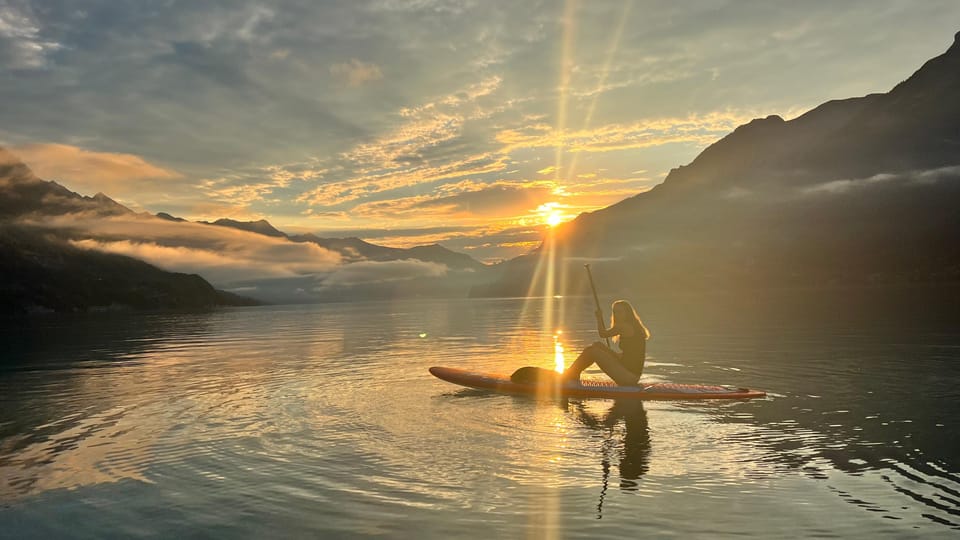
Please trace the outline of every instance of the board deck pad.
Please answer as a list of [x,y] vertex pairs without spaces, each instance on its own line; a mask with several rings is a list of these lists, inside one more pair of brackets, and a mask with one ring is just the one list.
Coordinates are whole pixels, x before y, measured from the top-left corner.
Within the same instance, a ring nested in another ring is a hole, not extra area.
[[513,382],[509,375],[478,372],[449,367],[430,367],[430,373],[442,380],[470,388],[490,390],[503,393],[567,397],[655,400],[749,399],[763,397],[767,394],[762,391],[728,386],[691,384],[661,383],[640,384],[636,386],[619,386],[612,381],[592,380],[584,380],[580,382],[564,382],[545,378],[538,382]]

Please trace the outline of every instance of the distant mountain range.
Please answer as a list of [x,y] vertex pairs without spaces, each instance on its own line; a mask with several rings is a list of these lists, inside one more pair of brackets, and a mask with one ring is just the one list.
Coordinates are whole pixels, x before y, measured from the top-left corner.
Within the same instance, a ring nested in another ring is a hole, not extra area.
[[[223,218],[212,222],[192,222],[166,213],[138,214],[101,193],[86,198],[52,181],[39,180],[26,165],[0,147],[0,296],[8,311],[76,311],[122,307],[153,308],[248,304],[254,300],[216,290],[200,276],[165,271],[129,257],[97,251],[119,245],[131,253],[160,253],[154,263],[166,268],[176,268],[185,253],[187,259],[199,250],[206,258],[227,257],[229,249],[264,253],[245,256],[246,269],[235,270],[217,284],[266,301],[297,302],[362,299],[404,296],[459,295],[486,277],[487,266],[467,256],[435,244],[405,248],[382,247],[356,238],[322,238],[311,234],[287,235],[264,220],[246,222]],[[299,248],[289,268],[278,277],[257,272],[289,253],[291,246],[317,245],[319,252]],[[223,235],[215,231],[243,231]],[[313,263],[317,256],[327,262]],[[268,244],[258,240],[267,236]]]
[[[960,32],[951,47],[887,93],[828,102],[790,121],[774,116],[749,122],[703,151],[691,164],[672,170],[662,185],[562,225],[536,252],[507,262],[499,280],[473,288],[474,296],[509,296],[527,293],[539,261],[552,250],[556,260],[567,262],[567,275],[582,276],[581,264],[593,261],[595,275],[603,277],[607,290],[637,292],[665,290],[753,290],[764,287],[827,287],[960,281]],[[583,279],[571,279],[552,294],[585,292]]]
[[[289,239],[294,242],[308,242],[339,253],[349,262],[366,261],[391,261],[411,259],[442,264],[452,269],[479,271],[485,269],[486,265],[465,254],[455,252],[437,244],[417,246],[410,248],[394,248],[369,243],[356,237],[340,238],[323,238],[312,234],[290,235],[275,228],[266,220],[243,222],[225,218],[210,222],[199,222],[218,226],[227,227],[272,237]],[[165,219],[184,220],[164,214]]]
[[[688,165],[672,170],[662,185],[556,227],[536,251],[492,267],[438,245],[398,248],[374,245],[357,238],[324,238],[310,234],[286,234],[265,220],[193,222],[164,213],[138,214],[100,193],[88,198],[34,176],[28,167],[0,148],[0,299],[8,311],[104,309],[109,306],[160,307],[236,304],[246,300],[215,290],[200,274],[219,286],[263,300],[282,302],[346,301],[417,296],[513,296],[531,294],[587,293],[581,265],[591,262],[605,293],[626,295],[660,291],[754,291],[764,289],[960,282],[960,33],[951,47],[887,93],[828,102],[791,121],[772,116],[745,124],[706,149]],[[546,261],[556,261],[557,288],[547,291],[537,277]],[[141,257],[163,268],[191,267],[190,273],[170,273],[118,253]]]
[[37,229],[4,224],[0,228],[0,317],[35,312],[80,312],[125,309],[191,309],[259,304],[255,300],[216,289],[199,275],[168,272],[134,258],[78,248],[60,238]]
[[0,148],[0,279],[0,317],[36,311],[66,312],[121,309],[205,308],[226,305],[252,305],[257,301],[215,289],[200,276],[166,271],[133,258],[78,248],[70,243],[65,236],[46,229],[15,222],[19,217],[80,214],[102,217],[121,215],[131,211],[101,193],[91,197],[83,197],[55,183],[39,180],[26,166]]

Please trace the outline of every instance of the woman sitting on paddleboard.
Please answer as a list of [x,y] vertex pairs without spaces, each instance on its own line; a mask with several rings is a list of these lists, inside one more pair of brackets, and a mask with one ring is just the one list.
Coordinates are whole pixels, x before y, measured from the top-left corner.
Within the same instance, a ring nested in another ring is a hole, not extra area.
[[622,352],[617,352],[601,342],[595,342],[581,353],[571,366],[564,371],[562,379],[579,381],[580,373],[588,367],[595,363],[620,386],[633,386],[637,384],[642,374],[645,360],[646,341],[651,335],[629,302],[621,299],[612,304],[611,329],[606,329],[602,321],[602,313],[597,312],[597,329],[600,336],[604,338],[619,336],[617,341]]

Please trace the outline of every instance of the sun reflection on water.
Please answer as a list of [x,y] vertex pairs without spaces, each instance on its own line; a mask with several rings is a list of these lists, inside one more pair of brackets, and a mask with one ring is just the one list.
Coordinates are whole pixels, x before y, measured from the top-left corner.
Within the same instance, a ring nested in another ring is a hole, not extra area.
[[559,339],[563,332],[562,330],[558,330],[556,334],[553,336],[554,340],[554,349],[555,369],[558,373],[562,373],[565,368],[564,348]]

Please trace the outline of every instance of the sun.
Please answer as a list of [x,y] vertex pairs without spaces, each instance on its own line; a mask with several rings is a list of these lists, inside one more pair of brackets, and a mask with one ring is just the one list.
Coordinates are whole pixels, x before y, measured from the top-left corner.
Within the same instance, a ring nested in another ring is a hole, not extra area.
[[563,207],[560,203],[554,202],[549,202],[541,205],[536,209],[536,213],[541,221],[552,228],[564,222],[567,216],[563,211]]
[[546,218],[546,223],[551,227],[555,227],[563,222],[563,215],[557,211],[552,211]]

